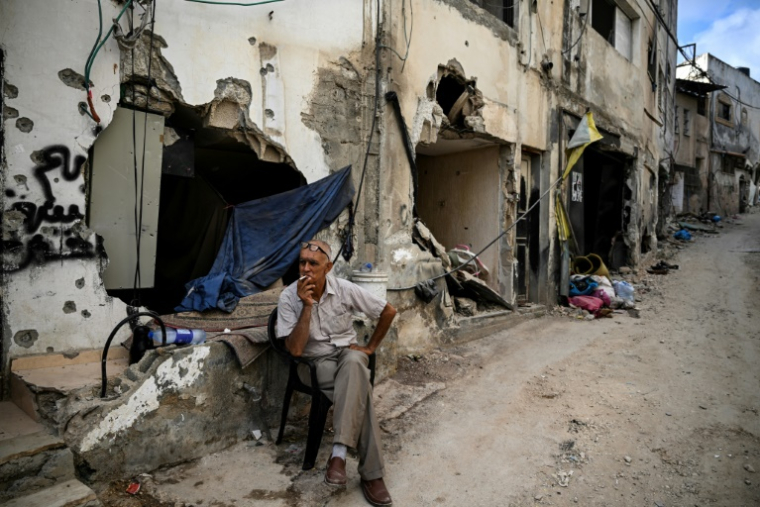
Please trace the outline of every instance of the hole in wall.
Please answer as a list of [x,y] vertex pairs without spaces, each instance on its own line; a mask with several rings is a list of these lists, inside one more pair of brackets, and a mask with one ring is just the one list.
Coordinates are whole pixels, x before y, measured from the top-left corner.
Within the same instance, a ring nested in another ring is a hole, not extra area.
[[[140,289],[138,295],[142,305],[160,314],[172,313],[185,295],[185,284],[193,279],[207,275],[213,264],[224,236],[233,206],[290,190],[306,184],[304,176],[289,164],[261,161],[251,147],[234,138],[235,130],[216,128],[204,126],[203,109],[177,104],[172,115],[165,120],[160,181],[160,194],[156,238],[155,271],[153,287]],[[107,289],[108,294],[130,304],[136,295],[133,288]],[[129,216],[134,216],[134,209],[123,210]],[[135,266],[123,266],[134,273]]]
[[446,75],[441,78],[438,84],[436,92],[436,100],[443,110],[444,114],[448,116],[456,102],[466,90],[465,84],[459,79],[451,75]]

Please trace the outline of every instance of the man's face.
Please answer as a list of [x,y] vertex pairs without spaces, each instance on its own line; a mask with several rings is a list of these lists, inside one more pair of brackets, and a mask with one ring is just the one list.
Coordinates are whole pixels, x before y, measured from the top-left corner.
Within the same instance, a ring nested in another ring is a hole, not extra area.
[[319,250],[315,251],[305,248],[300,251],[299,270],[300,276],[309,276],[318,286],[324,283],[327,274],[331,269],[333,264],[329,259],[326,254]]

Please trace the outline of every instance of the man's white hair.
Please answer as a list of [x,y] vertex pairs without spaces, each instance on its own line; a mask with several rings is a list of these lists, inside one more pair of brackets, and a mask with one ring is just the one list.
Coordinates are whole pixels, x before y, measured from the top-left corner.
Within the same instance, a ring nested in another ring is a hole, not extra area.
[[328,260],[332,261],[332,251],[330,245],[326,241],[318,239],[314,238],[316,239],[312,239],[309,243],[317,244],[327,254],[328,258]]

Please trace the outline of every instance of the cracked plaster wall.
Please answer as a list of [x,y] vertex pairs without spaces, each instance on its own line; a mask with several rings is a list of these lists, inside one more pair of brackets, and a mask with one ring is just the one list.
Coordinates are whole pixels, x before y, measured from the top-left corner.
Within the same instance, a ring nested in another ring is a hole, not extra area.
[[[466,1],[442,0],[436,2],[413,2],[415,18],[429,21],[416,25],[409,57],[401,74],[401,64],[392,55],[388,57],[390,87],[398,92],[413,143],[434,141],[443,116],[426,88],[437,81],[435,69],[455,59],[470,79],[476,78],[485,103],[482,114],[485,131],[497,142],[513,146],[517,154],[508,159],[510,167],[519,164],[519,153],[523,146],[543,151],[541,187],[542,193],[558,177],[563,159],[557,122],[562,108],[580,116],[590,106],[599,125],[620,138],[614,150],[632,159],[624,170],[630,171],[626,221],[631,264],[640,262],[639,251],[642,233],[653,234],[657,219],[656,173],[659,161],[667,157],[671,145],[673,118],[669,116],[663,129],[645,116],[644,108],[656,112],[656,95],[652,91],[644,60],[648,40],[645,21],[641,19],[636,23],[631,63],[589,26],[581,41],[568,58],[562,58],[561,49],[576,40],[581,24],[577,14],[568,12],[577,2],[538,3],[539,15],[522,12],[516,30],[495,26],[493,17]],[[397,183],[386,208],[391,216],[412,200],[403,190],[409,191],[407,167],[402,154],[391,152],[393,127],[389,127],[388,164]],[[553,219],[553,199],[541,211],[541,222],[548,230],[542,234],[541,256],[548,266],[550,276],[542,282],[552,286],[553,270],[557,269],[555,223]],[[514,210],[509,201],[510,170],[504,169],[504,225],[511,223]],[[506,253],[501,260],[502,291],[511,291],[512,256]],[[661,48],[659,61],[665,69],[668,61],[675,63],[675,46],[666,44],[664,30],[660,30]],[[403,28],[400,18],[393,27],[390,46],[404,48]],[[390,237],[410,228],[409,224],[393,218],[388,227]],[[654,16],[643,1],[636,1],[634,6],[652,25]],[[655,192],[650,193],[647,165],[655,170]],[[540,71],[542,58],[555,64],[548,73]],[[508,234],[502,246],[505,250],[514,240]],[[543,34],[536,22],[539,16],[543,23]],[[651,153],[651,159],[644,160],[643,152]],[[667,85],[673,98],[673,81]]]
[[[3,168],[3,345],[9,350],[2,368],[7,369],[9,357],[75,348],[101,347],[114,323],[125,314],[123,305],[108,298],[100,281],[101,257],[98,252],[96,238],[86,228],[82,219],[85,212],[84,177],[81,165],[95,137],[94,122],[78,112],[78,103],[86,99],[84,89],[76,83],[97,33],[97,5],[81,0],[57,4],[38,0],[1,2],[0,8],[0,45],[5,53],[4,103],[30,122],[22,129],[12,117],[5,120],[4,152],[6,164]],[[119,83],[118,66],[119,52],[115,42],[109,41],[100,52],[90,78],[93,84],[93,97],[104,125],[110,121],[114,102],[107,103],[102,97],[118,97]],[[32,330],[39,338],[33,341],[14,340],[14,335]],[[116,16],[116,6],[104,2],[104,19]],[[69,313],[68,300],[76,305],[77,311]],[[61,31],[51,30],[51,26],[61,27]]]
[[[6,136],[5,145],[3,239],[25,245],[38,234],[49,246],[32,245],[33,261],[23,268],[23,249],[6,262],[15,272],[9,273],[3,285],[4,321],[3,341],[12,356],[75,348],[100,348],[115,323],[126,314],[123,304],[106,296],[99,277],[103,260],[95,236],[80,225],[86,212],[85,178],[79,168],[95,138],[94,122],[77,109],[86,93],[76,84],[97,32],[97,5],[84,0],[74,0],[65,4],[31,0],[10,0],[0,5],[0,44],[6,53],[4,95]],[[325,176],[347,159],[357,162],[353,152],[338,161],[324,151],[319,133],[302,122],[301,116],[310,101],[320,70],[361,49],[366,36],[371,38],[364,15],[370,1],[336,0],[326,3],[299,5],[287,2],[262,8],[232,8],[180,2],[165,4],[156,17],[151,74],[157,85],[151,92],[151,107],[169,115],[174,101],[211,108],[209,117],[223,118],[228,101],[247,124],[248,134],[240,133],[250,145],[269,139],[257,152],[264,160],[284,161],[300,169],[309,183]],[[115,40],[109,39],[98,54],[90,77],[96,109],[106,128],[119,99],[124,69],[132,67],[131,52],[121,52]],[[147,52],[138,48],[134,62],[138,105],[146,100]],[[56,247],[72,236],[89,256],[60,260]],[[49,147],[64,147],[52,155],[58,165],[45,173],[47,184],[37,176]],[[11,337],[20,330],[35,330],[40,337],[28,347],[18,346]],[[248,83],[248,97],[228,100],[229,83]],[[117,14],[117,6],[105,2],[103,16],[106,23]],[[48,214],[31,214],[45,205],[51,192],[55,197]],[[30,203],[21,214],[12,207],[16,201]],[[67,300],[75,303],[78,312],[63,313]],[[66,37],[48,28],[53,25],[67,27]],[[26,225],[41,219],[39,230],[26,231]],[[150,39],[148,30],[142,36],[143,47]],[[74,283],[82,278],[87,282],[80,288]],[[74,228],[66,237],[63,229]]]
[[252,430],[259,430],[266,435],[270,428],[275,431],[288,370],[274,367],[281,360],[271,350],[258,358],[255,365],[241,371],[232,351],[225,345],[219,342],[182,348],[173,347],[149,351],[141,361],[133,365],[124,373],[110,380],[106,398],[99,398],[99,389],[83,388],[58,401],[54,421],[61,436],[75,453],[80,472],[91,480],[110,480],[152,471],[161,466],[191,460],[222,449],[240,440],[250,439]]

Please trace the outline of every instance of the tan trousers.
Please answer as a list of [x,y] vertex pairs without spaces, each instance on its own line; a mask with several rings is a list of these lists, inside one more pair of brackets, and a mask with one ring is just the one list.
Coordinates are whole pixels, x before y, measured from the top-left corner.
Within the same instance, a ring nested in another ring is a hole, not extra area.
[[[368,362],[369,358],[365,353],[341,347],[332,354],[314,359],[317,370],[317,378],[320,388],[334,404],[333,425],[335,434],[334,443],[357,449],[360,458],[358,470],[363,480],[371,480],[383,477],[384,465],[379,437],[381,432],[374,412]],[[299,376],[308,384],[308,369],[304,372],[299,368]]]

